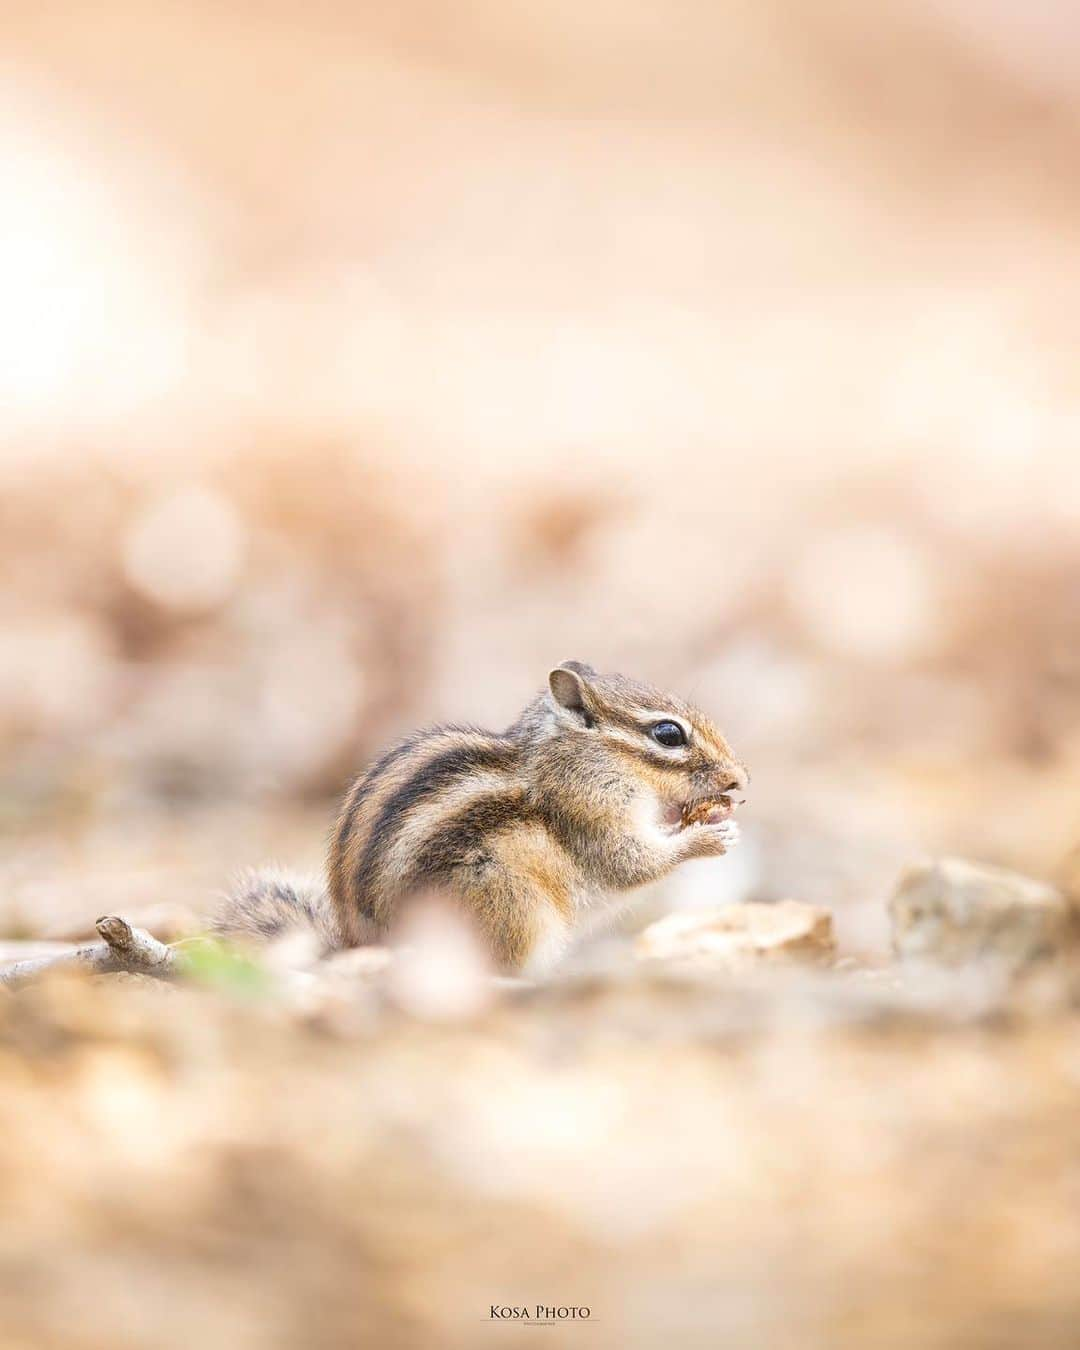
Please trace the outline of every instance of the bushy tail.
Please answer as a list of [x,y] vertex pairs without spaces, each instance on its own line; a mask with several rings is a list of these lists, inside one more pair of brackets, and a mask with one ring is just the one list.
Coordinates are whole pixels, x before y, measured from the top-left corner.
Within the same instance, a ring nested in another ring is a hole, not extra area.
[[211,930],[220,937],[263,944],[299,934],[309,934],[324,954],[343,946],[338,925],[324,881],[316,876],[292,874],[275,868],[244,871],[220,907],[211,924]]

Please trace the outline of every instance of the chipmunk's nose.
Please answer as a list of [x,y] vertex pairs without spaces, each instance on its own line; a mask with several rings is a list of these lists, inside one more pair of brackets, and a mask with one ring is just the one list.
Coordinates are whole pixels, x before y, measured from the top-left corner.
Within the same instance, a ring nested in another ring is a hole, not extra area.
[[749,787],[749,774],[743,765],[732,765],[731,770],[731,779],[723,789],[724,793],[728,795],[744,795]]

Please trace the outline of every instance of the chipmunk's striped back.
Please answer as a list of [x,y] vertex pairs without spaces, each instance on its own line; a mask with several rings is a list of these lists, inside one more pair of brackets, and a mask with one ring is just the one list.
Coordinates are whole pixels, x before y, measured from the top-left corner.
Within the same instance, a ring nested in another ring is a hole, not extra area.
[[397,744],[357,780],[347,795],[331,842],[329,876],[331,894],[348,940],[359,926],[387,927],[400,897],[436,884],[460,866],[483,867],[485,850],[502,828],[512,829],[524,823],[527,815],[520,743],[510,734],[501,735],[469,727],[439,727],[411,736]]

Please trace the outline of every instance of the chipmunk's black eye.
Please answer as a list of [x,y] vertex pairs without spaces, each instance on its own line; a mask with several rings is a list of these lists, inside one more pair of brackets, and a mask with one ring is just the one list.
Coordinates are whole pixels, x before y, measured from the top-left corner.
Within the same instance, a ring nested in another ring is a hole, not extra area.
[[685,745],[687,741],[684,730],[678,723],[668,720],[664,720],[653,725],[651,729],[651,736],[661,745],[667,748],[674,748]]

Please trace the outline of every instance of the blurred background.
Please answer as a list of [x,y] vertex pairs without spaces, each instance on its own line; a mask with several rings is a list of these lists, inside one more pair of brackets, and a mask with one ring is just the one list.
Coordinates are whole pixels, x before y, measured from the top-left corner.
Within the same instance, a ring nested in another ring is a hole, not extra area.
[[954,850],[1050,875],[1080,834],[1080,334],[1080,20],[1068,0],[801,0],[488,4],[104,0],[96,6],[8,2],[0,42],[0,833],[0,927],[5,935],[65,935],[107,910],[206,906],[234,868],[266,859],[315,866],[338,794],[371,754],[406,727],[443,718],[506,725],[558,661],[572,656],[672,687],[711,711],[755,774],[740,853],[673,878],[663,904],[790,896],[834,906],[842,943],[866,953],[885,944],[881,902],[900,866],[927,851]]

